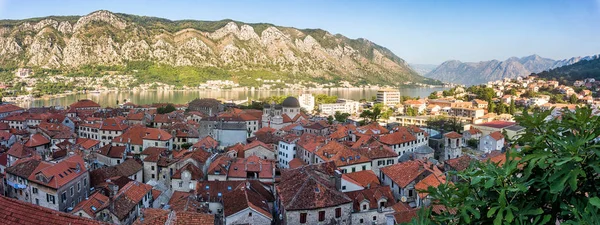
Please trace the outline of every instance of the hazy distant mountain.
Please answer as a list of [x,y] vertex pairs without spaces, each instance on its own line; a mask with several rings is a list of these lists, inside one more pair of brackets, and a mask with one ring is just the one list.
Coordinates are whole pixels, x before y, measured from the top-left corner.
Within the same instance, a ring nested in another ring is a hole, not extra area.
[[578,57],[567,60],[571,62],[578,61],[572,64],[541,72],[536,74],[538,76],[543,78],[550,79],[558,80],[562,83],[570,84],[572,82],[576,80],[582,80],[588,78],[595,78],[596,80],[600,79],[600,55],[593,55],[595,56],[582,57]]
[[430,72],[436,68],[437,68],[438,65],[432,64],[413,64],[409,63],[409,66],[416,72],[420,75],[424,75]]
[[463,62],[456,60],[450,60],[443,63],[433,70],[423,76],[448,82],[464,84],[468,85],[484,83],[505,78],[514,78],[540,72],[559,67],[576,63],[582,60],[590,60],[594,56],[582,57],[574,57],[569,59],[559,60],[555,60],[541,57],[537,55],[522,57],[523,58],[512,57],[504,61],[495,60],[478,62]]

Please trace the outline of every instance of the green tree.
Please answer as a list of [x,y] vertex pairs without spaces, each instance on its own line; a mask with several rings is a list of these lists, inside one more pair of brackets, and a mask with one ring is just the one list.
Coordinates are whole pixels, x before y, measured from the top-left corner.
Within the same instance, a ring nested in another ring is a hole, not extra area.
[[433,93],[432,93],[427,97],[430,99],[437,99],[438,97],[434,91]]
[[509,114],[514,115],[515,115],[516,111],[516,106],[514,101],[515,100],[511,98],[510,104],[509,107]]
[[336,111],[334,115],[335,120],[342,123],[346,122],[347,118],[351,115],[350,114],[346,113],[341,113],[338,111]]
[[168,104],[165,106],[157,108],[157,113],[160,114],[166,114],[177,110],[176,109],[172,104]]
[[334,118],[333,116],[329,115],[327,118],[327,120],[329,124],[333,124]]
[[573,95],[569,96],[569,103],[573,104],[577,104],[578,100],[578,99],[576,94],[571,94]]
[[492,101],[487,101],[489,102],[488,105],[488,112],[491,113],[495,112],[496,110],[496,106],[494,102]]
[[506,151],[504,163],[482,162],[476,160],[463,172],[449,172],[449,176],[457,176],[459,182],[447,182],[435,188],[430,187],[427,191],[434,204],[443,206],[447,209],[439,214],[423,210],[410,224],[495,224],[554,224],[558,222],[562,224],[581,224],[588,225],[597,224],[600,219],[600,201],[598,187],[600,187],[600,147],[595,140],[600,134],[600,117],[594,116],[590,108],[577,108],[574,112],[566,111],[560,119],[548,119],[551,115],[551,110],[531,114],[527,112],[515,118],[526,131],[517,139],[524,144],[520,151]]
[[497,111],[495,111],[499,114],[503,114],[506,113],[506,105],[505,107],[504,103],[500,102],[497,108]]

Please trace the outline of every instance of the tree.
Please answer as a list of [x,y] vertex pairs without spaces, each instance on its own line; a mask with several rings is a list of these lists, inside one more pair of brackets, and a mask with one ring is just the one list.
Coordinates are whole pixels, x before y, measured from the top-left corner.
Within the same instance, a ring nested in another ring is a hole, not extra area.
[[517,139],[525,145],[520,151],[506,151],[503,163],[473,161],[467,169],[461,172],[449,172],[449,176],[457,176],[459,182],[446,182],[435,188],[431,187],[427,190],[433,204],[441,205],[447,209],[439,214],[424,210],[410,223],[415,224],[535,224],[596,224],[600,219],[600,201],[598,189],[600,185],[600,147],[594,139],[600,135],[600,117],[594,115],[590,108],[578,108],[573,112],[566,110],[560,119],[555,118],[549,120],[552,110],[548,110],[531,114],[526,111],[520,116],[515,117],[517,121],[526,131]]
[[165,106],[157,108],[157,113],[160,114],[166,114],[177,110],[176,109],[172,104],[168,104]]
[[569,96],[569,103],[573,104],[577,104],[578,100],[578,99],[576,94],[571,94],[573,95]]
[[437,99],[438,97],[435,92],[433,92],[427,97],[430,99]]
[[334,118],[333,116],[329,115],[327,118],[327,120],[329,124],[333,124]]
[[506,113],[506,105],[505,107],[504,103],[500,102],[497,108],[497,111],[495,111],[499,114],[503,114]]
[[346,113],[341,113],[338,111],[336,111],[334,115],[335,120],[342,123],[346,122],[347,118],[351,115],[350,114]]
[[496,106],[494,102],[492,101],[487,101],[489,102],[488,105],[488,113],[492,113],[495,112],[496,108]]
[[509,114],[514,115],[516,112],[516,108],[515,104],[514,99],[511,98],[510,104],[509,107]]
[[412,107],[407,107],[406,109],[406,113],[404,113],[408,116],[417,116],[417,110]]

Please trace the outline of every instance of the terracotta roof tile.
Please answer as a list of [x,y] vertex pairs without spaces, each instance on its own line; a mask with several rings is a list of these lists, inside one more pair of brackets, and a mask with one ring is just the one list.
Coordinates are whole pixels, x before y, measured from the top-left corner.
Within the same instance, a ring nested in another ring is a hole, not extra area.
[[369,209],[380,209],[379,200],[383,199],[386,200],[384,207],[391,208],[396,202],[393,195],[392,191],[389,186],[382,186],[380,187],[374,187],[367,189],[349,192],[344,193],[353,200],[353,205],[355,213],[356,212],[362,211],[361,207],[361,203],[365,200],[369,202]]
[[365,188],[368,187],[375,187],[380,186],[380,183],[378,178],[372,170],[364,170],[362,171],[350,173],[346,173],[342,175],[342,178],[350,181],[360,186]]
[[3,224],[35,225],[39,224],[56,225],[73,224],[73,225],[96,224],[105,224],[101,222],[53,210],[43,207],[2,196],[0,196],[0,203],[3,207],[3,210],[0,210],[0,216],[3,220]]
[[312,165],[306,166],[294,169],[283,170],[281,180],[276,189],[283,208],[287,211],[314,209],[336,206],[353,202],[348,196],[336,189],[329,179],[334,175],[336,167],[332,162]]
[[449,132],[445,134],[444,135],[444,136],[451,139],[455,139],[462,138],[462,134],[461,136],[459,133],[452,131],[453,132]]

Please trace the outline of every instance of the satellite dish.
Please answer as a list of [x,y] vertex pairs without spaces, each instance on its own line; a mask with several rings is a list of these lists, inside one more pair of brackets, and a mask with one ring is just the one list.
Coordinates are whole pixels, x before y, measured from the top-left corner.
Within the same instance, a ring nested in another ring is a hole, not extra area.
[[406,196],[402,196],[401,198],[401,202],[406,202],[407,201],[407,197]]

